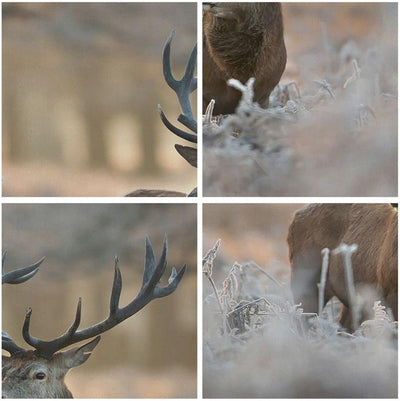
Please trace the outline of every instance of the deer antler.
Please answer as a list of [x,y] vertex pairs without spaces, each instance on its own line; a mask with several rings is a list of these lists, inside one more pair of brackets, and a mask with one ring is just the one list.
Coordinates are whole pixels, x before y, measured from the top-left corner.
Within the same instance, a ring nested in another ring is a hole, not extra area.
[[118,266],[118,258],[115,258],[115,267],[114,278],[110,300],[110,310],[108,318],[99,323],[82,330],[77,331],[81,320],[81,298],[78,303],[74,321],[70,328],[62,335],[54,340],[48,341],[41,340],[32,336],[29,331],[32,309],[28,308],[23,326],[22,333],[25,341],[30,345],[36,349],[35,353],[43,357],[48,359],[56,352],[72,344],[91,338],[109,330],[136,313],[154,299],[163,297],[168,295],[175,291],[186,270],[186,264],[178,273],[174,267],[167,286],[161,287],[158,284],[165,271],[167,264],[167,239],[165,236],[163,251],[158,264],[156,264],[154,252],[152,247],[148,238],[146,236],[146,250],[145,263],[142,286],[137,296],[129,304],[124,307],[120,308],[119,304],[122,287],[122,279],[120,270]]
[[18,353],[25,352],[26,350],[18,346],[7,332],[2,331],[2,349],[7,351],[11,354],[9,355],[14,355]]
[[[173,76],[171,69],[170,58],[171,43],[175,32],[173,30],[166,42],[163,52],[163,73],[166,82],[177,95],[183,114],[180,114],[177,120],[193,132],[197,133],[197,123],[193,115],[192,108],[190,102],[190,94],[197,89],[197,79],[194,74],[197,58],[197,43],[194,47],[187,64],[184,76],[181,80],[176,80]],[[186,132],[174,126],[166,117],[160,105],[158,107],[161,119],[166,127],[177,136],[193,143],[197,143],[197,135]]]
[[[167,128],[175,135],[192,143],[197,143],[197,123],[193,115],[192,108],[190,102],[190,94],[197,89],[197,79],[194,75],[197,58],[197,45],[194,46],[188,61],[184,75],[181,80],[176,80],[172,73],[170,60],[171,44],[174,34],[173,30],[164,46],[163,53],[163,72],[165,80],[169,86],[173,89],[177,96],[183,113],[178,116],[177,120],[190,130],[196,134],[189,133],[173,125],[167,118],[164,113],[160,104],[158,106],[158,110],[162,121]],[[145,197],[186,196],[184,193],[174,191],[153,189],[138,189],[125,196],[134,197]],[[197,167],[197,149],[192,147],[176,144],[175,148],[180,155],[192,166]],[[197,187],[187,196],[192,197],[197,196]]]
[[[2,284],[19,284],[24,282],[28,280],[34,276],[38,272],[40,264],[42,263],[45,258],[42,258],[37,262],[29,266],[19,268],[7,273],[4,272],[5,264],[6,252],[4,252],[2,256]],[[2,349],[6,350],[12,355],[20,352],[24,352],[25,350],[17,345],[8,333],[2,331]]]
[[16,269],[6,274],[4,271],[6,252],[4,252],[2,256],[2,284],[19,284],[24,282],[28,280],[34,276],[38,272],[38,268],[45,258],[45,256],[37,262],[29,266],[24,267]]

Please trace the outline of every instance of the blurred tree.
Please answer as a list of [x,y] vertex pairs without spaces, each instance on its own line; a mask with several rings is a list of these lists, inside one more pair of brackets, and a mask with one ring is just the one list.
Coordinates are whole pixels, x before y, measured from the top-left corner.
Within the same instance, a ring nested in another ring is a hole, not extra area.
[[[81,153],[85,163],[92,167],[118,168],[118,163],[110,159],[110,150],[106,147],[115,145],[106,140],[108,133],[111,139],[117,134],[109,131],[112,121],[121,116],[130,116],[132,121],[137,121],[138,132],[131,126],[132,134],[135,138],[141,164],[140,171],[147,173],[157,173],[160,168],[157,149],[160,142],[157,137],[158,118],[157,105],[169,90],[163,81],[161,67],[161,52],[164,41],[172,29],[179,28],[180,34],[175,43],[174,60],[178,65],[177,71],[183,70],[188,51],[196,40],[196,5],[175,3],[166,4],[136,3],[115,4],[107,3],[30,3],[4,3],[3,8],[3,133],[5,156],[14,161],[49,160],[71,163],[75,153]],[[75,130],[80,120],[83,124],[83,137],[78,137],[72,145],[72,149],[83,148],[83,150],[62,151],[66,143],[72,143],[76,137],[71,131]],[[178,114],[178,106],[174,104],[174,113]],[[175,152],[172,147],[167,151]],[[65,132],[70,132],[67,139]]]

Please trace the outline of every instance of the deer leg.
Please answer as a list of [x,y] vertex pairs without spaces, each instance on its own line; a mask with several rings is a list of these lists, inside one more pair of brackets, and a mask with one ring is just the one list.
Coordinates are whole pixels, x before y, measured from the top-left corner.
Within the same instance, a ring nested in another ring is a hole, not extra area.
[[304,312],[318,313],[318,289],[317,285],[320,281],[321,269],[321,263],[322,263],[320,251],[316,249],[304,251],[295,254],[292,261],[292,292],[295,303],[299,303],[301,302]]

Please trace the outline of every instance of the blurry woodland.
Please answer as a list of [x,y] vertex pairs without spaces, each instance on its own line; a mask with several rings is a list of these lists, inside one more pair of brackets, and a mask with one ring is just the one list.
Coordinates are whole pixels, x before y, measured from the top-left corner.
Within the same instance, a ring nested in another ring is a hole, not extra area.
[[[375,319],[367,322],[376,324],[376,331],[366,328],[354,334],[338,334],[338,324],[333,321],[327,306],[322,315],[315,318],[312,329],[306,331],[300,323],[302,316],[301,306],[293,304],[290,286],[290,266],[286,239],[289,225],[295,212],[302,208],[304,204],[205,204],[203,215],[204,224],[203,233],[203,397],[209,398],[396,398],[398,393],[397,358],[397,322],[390,321],[379,307]],[[209,278],[207,274],[211,276],[218,294],[218,303]],[[219,238],[220,245],[213,248]],[[332,302],[332,309],[337,308]]]
[[[3,196],[122,196],[138,188],[159,188],[189,192],[196,184],[196,172],[175,150],[174,143],[186,144],[162,126],[156,106],[160,103],[171,122],[175,122],[180,110],[176,95],[165,82],[162,73],[162,48],[172,30],[176,31],[172,44],[171,61],[174,76],[180,79],[196,39],[196,3],[3,3],[3,37]],[[197,109],[193,94],[193,110]]]
[[[295,212],[305,204],[294,204],[266,205],[252,204],[251,206],[243,204],[228,204],[224,205],[206,204],[203,211],[204,225],[204,252],[211,248],[219,237],[222,242],[221,247],[217,255],[216,263],[221,264],[223,270],[215,269],[216,281],[226,276],[227,270],[234,261],[240,262],[253,260],[262,266],[275,266],[273,274],[283,281],[290,283],[290,272],[286,239],[288,227]],[[204,290],[208,292],[206,283]]]
[[286,69],[279,84],[270,96],[270,109],[262,110],[252,102],[251,87],[246,88],[247,99],[234,115],[210,120],[209,116],[204,119],[204,195],[210,196],[397,196],[398,114],[398,66],[397,3],[290,3],[283,3],[284,35],[288,57]]
[[93,204],[38,204],[22,205],[8,204],[3,206],[3,250],[7,251],[5,263],[6,271],[33,263],[46,256],[36,276],[21,285],[3,285],[3,329],[9,333],[19,345],[28,348],[21,336],[22,325],[27,307],[31,306],[33,310],[31,328],[32,335],[45,339],[54,338],[65,332],[73,320],[78,299],[82,296],[82,329],[107,317],[114,271],[114,256],[118,255],[122,278],[121,306],[128,304],[137,294],[141,286],[145,254],[145,237],[149,236],[157,261],[161,255],[164,237],[168,234],[168,265],[161,284],[166,285],[173,266],[179,269],[186,263],[188,268],[176,291],[167,297],[154,300],[138,313],[102,335],[101,341],[86,363],[70,372],[65,380],[76,398],[190,398],[196,396],[197,325],[196,294],[196,246],[196,205],[145,205],[121,204],[117,205]]

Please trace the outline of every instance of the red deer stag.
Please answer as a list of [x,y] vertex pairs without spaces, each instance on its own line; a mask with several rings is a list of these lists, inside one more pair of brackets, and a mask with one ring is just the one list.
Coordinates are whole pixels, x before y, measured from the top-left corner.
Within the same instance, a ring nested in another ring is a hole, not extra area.
[[[197,44],[193,49],[188,61],[184,75],[181,80],[176,80],[173,76],[171,69],[170,58],[171,44],[174,34],[174,30],[166,41],[163,52],[163,72],[165,80],[170,87],[176,94],[183,113],[176,119],[187,128],[195,134],[187,132],[173,125],[166,117],[160,105],[158,105],[158,110],[162,121],[167,128],[175,135],[192,143],[197,143],[197,123],[194,117],[190,101],[190,94],[197,89],[197,79],[194,75],[197,59]],[[197,187],[187,195],[181,192],[167,190],[145,189],[136,190],[125,196],[131,197],[180,197],[184,196],[197,197]],[[192,147],[176,144],[175,148],[180,155],[191,165],[197,168],[197,149]]]
[[[165,237],[162,255],[157,265],[153,249],[147,237],[146,245],[145,265],[142,285],[137,297],[124,307],[119,307],[119,303],[122,286],[122,279],[117,257],[115,261],[114,278],[110,300],[110,309],[109,316],[101,322],[87,328],[78,330],[81,317],[81,299],[79,299],[74,322],[68,330],[61,336],[50,341],[41,340],[32,336],[29,329],[32,310],[28,308],[22,330],[23,339],[35,350],[27,350],[18,346],[7,333],[2,332],[2,348],[9,352],[10,356],[3,356],[2,378],[2,398],[73,398],[64,381],[65,376],[70,369],[85,363],[100,340],[100,334],[110,330],[126,319],[132,316],[154,299],[167,296],[174,292],[185,273],[186,265],[178,272],[173,267],[168,286],[160,287],[159,282],[167,267],[167,241]],[[37,271],[43,259],[31,266],[15,270],[9,273],[4,274],[4,255],[3,258],[3,271],[2,278],[3,284],[18,284],[30,279]],[[83,345],[64,351],[60,351],[71,345],[88,339],[92,339]]]
[[[398,212],[391,204],[312,204],[296,212],[293,220],[290,225],[288,235],[289,256],[292,270],[292,290],[295,303],[301,303],[305,312],[318,312],[318,292],[317,285],[320,281],[322,260],[321,251],[324,247],[332,250],[343,244],[358,244],[357,251],[353,254],[351,262],[353,272],[355,289],[361,297],[360,311],[362,319],[368,318],[372,311],[373,301],[382,300],[386,306],[391,308],[392,312],[397,320],[397,301],[398,285],[397,270]],[[348,329],[355,328],[349,311],[350,303],[350,297],[346,284],[343,259],[341,255],[335,255],[331,253],[325,291],[324,304],[335,295],[343,304],[341,320],[342,326]]]
[[216,3],[203,3],[203,113],[212,99],[215,100],[214,113],[219,114],[229,114],[234,113],[242,94],[237,90],[227,85],[227,81],[231,78],[237,79],[245,84],[251,76],[255,78],[254,91],[254,101],[258,102],[261,107],[267,108],[269,103],[269,96],[273,89],[278,84],[286,65],[286,49],[283,36],[283,24],[281,7],[280,3],[261,2],[257,3],[229,3],[220,2]]

